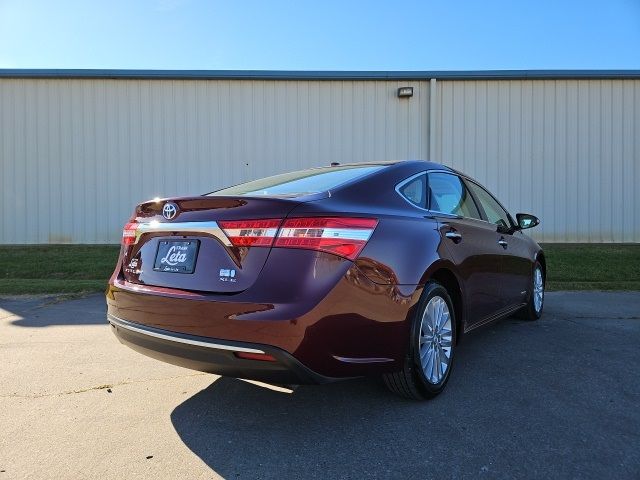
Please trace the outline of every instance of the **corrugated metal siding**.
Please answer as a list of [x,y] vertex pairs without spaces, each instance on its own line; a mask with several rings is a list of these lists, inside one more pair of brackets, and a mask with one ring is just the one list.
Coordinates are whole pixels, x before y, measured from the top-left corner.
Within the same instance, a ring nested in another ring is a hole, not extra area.
[[[153,197],[203,193],[219,187],[289,170],[340,162],[429,157],[429,137],[434,138],[434,158],[476,177],[494,192],[512,212],[527,211],[541,216],[543,224],[532,232],[539,240],[552,241],[640,242],[640,145],[640,79],[487,80],[437,80],[435,102],[430,106],[428,80],[240,80],[48,79],[0,78],[0,184],[3,209],[0,218],[0,243],[102,243],[119,241],[121,227],[137,202]],[[397,99],[397,87],[414,85],[414,98]],[[435,118],[434,132],[430,132],[428,119]]]
[[[200,80],[0,79],[0,181],[2,204],[0,243],[118,243],[122,227],[137,202],[154,197],[205,193],[219,187],[290,170],[341,162],[427,157],[428,151],[428,81],[322,81]],[[409,101],[396,98],[398,86],[414,85],[416,94]]]
[[640,84],[640,80],[505,80],[501,81],[439,81],[437,85],[435,150],[438,160],[476,178],[492,190],[510,211],[530,212],[540,216],[543,222],[533,233],[542,241],[565,242],[640,242]]

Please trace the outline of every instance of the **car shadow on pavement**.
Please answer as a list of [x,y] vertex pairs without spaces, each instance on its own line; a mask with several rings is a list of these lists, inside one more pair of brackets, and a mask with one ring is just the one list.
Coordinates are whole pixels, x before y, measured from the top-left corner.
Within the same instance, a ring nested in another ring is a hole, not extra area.
[[236,379],[220,378],[207,388],[177,407],[171,414],[172,423],[185,444],[218,474],[226,478],[311,478],[318,476],[329,478],[344,475],[344,470],[355,463],[371,461],[370,454],[376,455],[375,450],[388,448],[388,429],[394,409],[405,409],[412,405],[386,392],[380,382],[370,379],[362,379],[321,386],[300,386],[291,394],[274,391]]
[[69,300],[67,296],[41,296],[9,298],[0,299],[0,310],[16,318],[10,321],[11,325],[25,327],[45,327],[57,325],[93,325],[106,324],[106,306],[103,294],[93,294]]
[[[595,369],[579,365],[576,357],[590,353],[590,329],[576,330],[574,323],[554,321],[526,322],[509,319],[468,336],[459,348],[451,381],[443,394],[428,402],[407,401],[387,392],[380,380],[364,379],[319,386],[300,386],[291,394],[273,391],[239,380],[222,378],[176,407],[170,418],[182,441],[216,473],[226,478],[474,478],[484,475],[494,478],[550,477],[560,478],[601,475],[627,478],[637,468],[639,455],[632,446],[638,439],[638,418],[632,397],[621,397],[619,380],[611,379],[611,368],[630,359],[610,357]],[[594,382],[599,383],[599,391],[611,391],[611,395],[593,394]],[[608,348],[600,343],[617,340],[598,338],[599,347]],[[635,351],[631,342],[628,353]]]

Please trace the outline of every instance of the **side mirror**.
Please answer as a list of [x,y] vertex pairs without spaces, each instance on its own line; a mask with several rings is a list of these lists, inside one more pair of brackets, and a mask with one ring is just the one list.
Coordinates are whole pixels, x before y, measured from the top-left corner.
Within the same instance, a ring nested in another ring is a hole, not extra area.
[[517,222],[520,229],[526,229],[531,228],[537,226],[540,222],[539,218],[533,215],[529,214],[522,213],[518,213],[516,216]]

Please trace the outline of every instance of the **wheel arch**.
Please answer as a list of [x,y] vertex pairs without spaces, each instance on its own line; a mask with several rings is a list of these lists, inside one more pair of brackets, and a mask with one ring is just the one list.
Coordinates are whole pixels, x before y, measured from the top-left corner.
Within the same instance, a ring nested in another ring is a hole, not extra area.
[[543,280],[546,285],[547,279],[547,267],[546,258],[543,251],[541,250],[537,253],[536,257],[536,261],[537,261],[541,264],[543,271]]
[[429,273],[428,279],[436,282],[442,285],[447,291],[453,304],[456,322],[456,344],[461,339],[464,328],[465,321],[464,321],[466,312],[464,306],[464,298],[461,283],[458,277],[450,267],[446,265],[438,265],[433,271]]

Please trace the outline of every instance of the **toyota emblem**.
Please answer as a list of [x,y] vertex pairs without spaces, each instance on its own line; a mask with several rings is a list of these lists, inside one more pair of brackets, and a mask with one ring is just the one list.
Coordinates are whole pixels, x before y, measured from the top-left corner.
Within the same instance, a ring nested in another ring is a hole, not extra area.
[[162,214],[166,219],[171,220],[177,216],[179,210],[178,205],[172,202],[169,202],[164,205],[162,210]]

